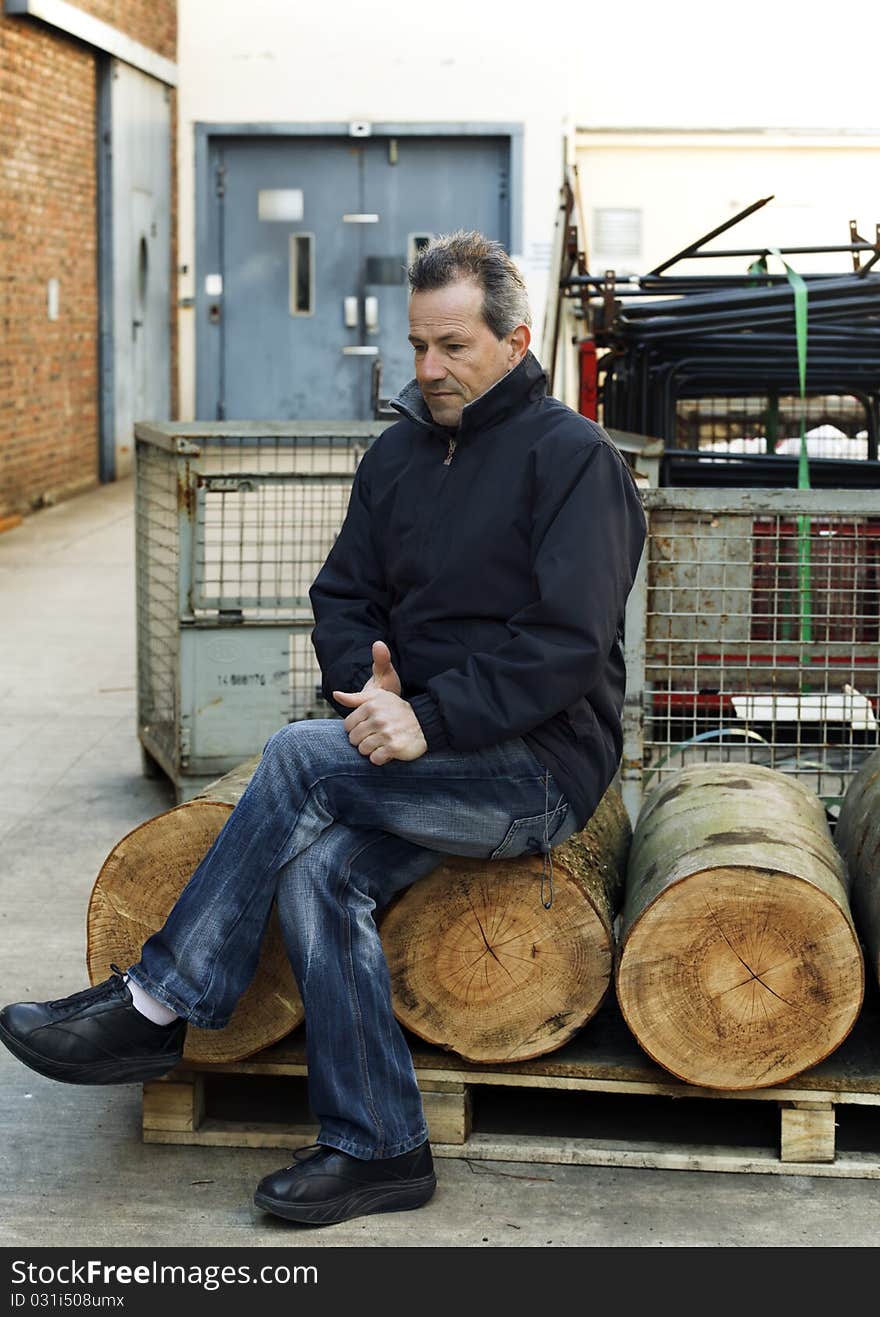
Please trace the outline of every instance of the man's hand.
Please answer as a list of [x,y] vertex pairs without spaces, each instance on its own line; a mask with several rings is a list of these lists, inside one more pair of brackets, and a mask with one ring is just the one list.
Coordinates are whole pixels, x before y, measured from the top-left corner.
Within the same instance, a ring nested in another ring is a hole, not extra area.
[[374,764],[381,765],[395,759],[409,761],[419,758],[427,752],[427,745],[419,723],[409,704],[392,691],[366,687],[362,692],[352,693],[332,691],[333,698],[340,703],[353,707],[353,712],[346,717],[343,724],[353,745]]
[[372,645],[372,653],[373,667],[372,674],[363,687],[363,691],[386,690],[398,696],[402,695],[402,686],[398,675],[392,663],[389,647],[383,641],[375,641]]

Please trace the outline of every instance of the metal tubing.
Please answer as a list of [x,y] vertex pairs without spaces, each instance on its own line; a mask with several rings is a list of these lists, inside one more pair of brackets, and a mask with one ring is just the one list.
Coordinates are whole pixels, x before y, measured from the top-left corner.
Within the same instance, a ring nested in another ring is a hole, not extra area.
[[[784,247],[776,249],[765,248],[755,249],[727,249],[715,251],[693,251],[687,259],[709,259],[725,257],[764,257],[778,253],[782,255],[797,254],[817,254],[867,251],[878,252],[878,244],[863,241],[845,245]],[[763,273],[753,277],[762,278]]]
[[772,195],[760,199],[698,239],[687,247],[653,269],[649,274],[658,275],[679,261],[688,257],[710,240],[733,227],[747,217],[763,207],[774,197]]

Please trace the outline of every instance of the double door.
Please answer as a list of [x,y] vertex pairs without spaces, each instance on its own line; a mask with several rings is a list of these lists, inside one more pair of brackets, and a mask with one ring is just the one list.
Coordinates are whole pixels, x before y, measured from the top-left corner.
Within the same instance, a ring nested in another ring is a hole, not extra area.
[[362,138],[214,138],[212,145],[207,230],[199,254],[197,415],[203,419],[368,419],[384,414],[386,401],[412,377],[412,352],[407,340],[408,266],[419,247],[436,234],[471,228],[509,244],[509,139],[505,137],[370,137]]

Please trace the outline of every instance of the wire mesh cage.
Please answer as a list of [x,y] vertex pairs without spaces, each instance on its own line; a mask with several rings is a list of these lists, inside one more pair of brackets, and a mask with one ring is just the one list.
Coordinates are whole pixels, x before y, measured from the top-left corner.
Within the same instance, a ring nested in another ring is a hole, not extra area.
[[136,552],[138,659],[138,730],[147,768],[158,767],[172,778],[181,800],[260,749],[273,731],[292,720],[336,715],[320,696],[320,674],[309,638],[313,621],[307,592],[342,524],[357,462],[384,424],[372,422],[223,423],[136,426]]
[[679,449],[726,453],[773,454],[797,457],[800,449],[801,418],[805,421],[807,450],[809,458],[852,460],[864,460],[875,455],[876,442],[871,431],[871,399],[851,395],[811,395],[803,404],[796,394],[773,392],[760,395],[682,398],[676,401],[674,446]]
[[710,490],[678,489],[645,491],[649,531],[644,561],[629,604],[624,778],[631,812],[637,811],[643,793],[679,767],[698,761],[754,761],[798,776],[822,798],[833,819],[851,776],[880,742],[880,505],[876,491]]
[[[696,760],[753,760],[804,778],[833,812],[854,772],[880,742],[880,501],[873,490],[681,489],[643,490],[650,528],[645,556],[628,608],[623,787],[630,813],[637,814],[643,793],[675,769]],[[320,696],[320,675],[310,640],[312,617],[307,591],[341,527],[357,462],[384,423],[293,423],[282,425],[225,422],[214,425],[136,426],[138,729],[148,766],[157,765],[173,779],[181,800],[261,749],[270,734],[291,720],[336,715]]]

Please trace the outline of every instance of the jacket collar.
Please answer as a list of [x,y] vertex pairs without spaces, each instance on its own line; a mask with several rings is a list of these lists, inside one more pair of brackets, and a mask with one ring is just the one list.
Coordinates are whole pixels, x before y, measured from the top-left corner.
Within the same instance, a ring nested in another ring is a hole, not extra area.
[[416,380],[412,380],[389,404],[396,411],[424,429],[447,436],[453,434],[463,436],[472,431],[490,426],[521,405],[529,398],[543,396],[547,391],[547,378],[542,366],[529,350],[521,362],[486,391],[463,408],[459,425],[455,431],[437,424],[432,417]]

